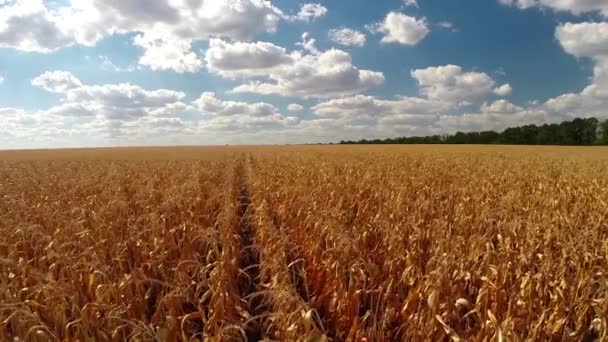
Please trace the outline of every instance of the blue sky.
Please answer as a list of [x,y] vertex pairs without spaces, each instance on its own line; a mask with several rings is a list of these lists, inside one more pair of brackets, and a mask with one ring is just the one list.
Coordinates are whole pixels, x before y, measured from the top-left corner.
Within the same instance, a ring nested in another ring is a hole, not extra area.
[[246,0],[154,1],[133,0],[113,1],[89,0],[3,0],[0,9],[0,148],[28,148],[137,145],[293,143],[338,141],[344,139],[436,134],[466,130],[501,129],[518,124],[556,122],[579,116],[608,117],[608,1],[584,0],[477,0],[461,1],[427,0],[278,1]]

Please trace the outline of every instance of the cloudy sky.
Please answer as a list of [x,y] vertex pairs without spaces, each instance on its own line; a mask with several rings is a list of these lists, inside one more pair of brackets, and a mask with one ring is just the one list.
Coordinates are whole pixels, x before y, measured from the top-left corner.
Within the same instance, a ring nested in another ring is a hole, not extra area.
[[325,142],[352,139],[420,135],[490,129],[498,130],[514,125],[563,121],[575,117],[608,118],[608,0],[315,0],[311,2],[287,0],[0,0],[0,149],[25,148],[148,145],[255,144]]

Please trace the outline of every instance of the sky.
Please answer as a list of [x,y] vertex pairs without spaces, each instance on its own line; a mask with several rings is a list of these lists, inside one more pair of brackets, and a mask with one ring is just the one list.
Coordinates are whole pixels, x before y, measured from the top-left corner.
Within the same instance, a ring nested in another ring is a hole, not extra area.
[[608,0],[323,0],[313,1],[275,0],[0,0],[0,149],[164,145],[290,144],[452,133],[459,131],[500,130],[516,125],[552,123],[579,117],[608,118]]

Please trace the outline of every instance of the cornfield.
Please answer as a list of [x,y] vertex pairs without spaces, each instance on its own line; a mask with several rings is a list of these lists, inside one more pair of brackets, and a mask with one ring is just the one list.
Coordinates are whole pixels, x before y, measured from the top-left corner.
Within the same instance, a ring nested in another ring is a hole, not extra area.
[[118,149],[0,152],[0,341],[258,341],[433,341],[608,340],[608,152],[607,148],[400,146],[302,146],[294,147],[250,147]]

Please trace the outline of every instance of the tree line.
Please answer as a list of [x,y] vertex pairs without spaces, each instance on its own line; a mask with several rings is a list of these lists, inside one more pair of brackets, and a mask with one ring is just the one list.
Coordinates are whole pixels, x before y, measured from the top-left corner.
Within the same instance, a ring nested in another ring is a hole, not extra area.
[[567,121],[557,124],[545,124],[538,126],[533,124],[508,128],[501,132],[492,131],[470,132],[458,132],[453,134],[405,137],[383,139],[352,141],[340,141],[340,144],[496,144],[519,145],[608,145],[608,120],[601,122],[593,118],[577,118],[571,121]]

